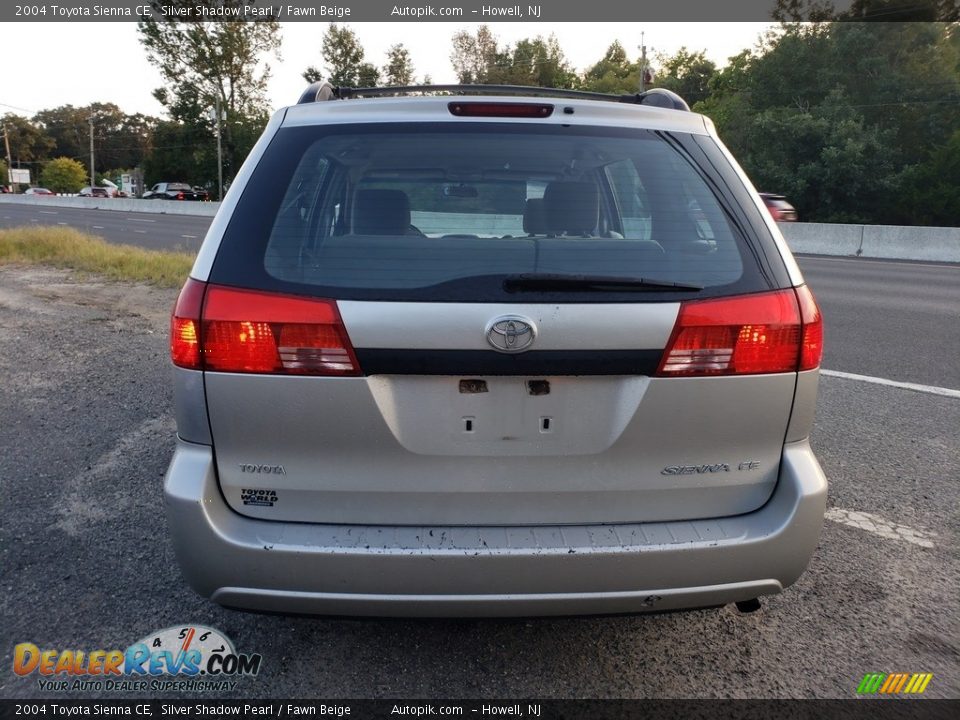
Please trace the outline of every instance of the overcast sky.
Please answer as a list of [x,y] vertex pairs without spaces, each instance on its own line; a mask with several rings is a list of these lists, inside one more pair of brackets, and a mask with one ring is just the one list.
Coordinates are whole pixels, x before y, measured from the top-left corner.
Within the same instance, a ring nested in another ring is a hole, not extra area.
[[[128,113],[163,114],[162,107],[151,97],[151,91],[162,84],[158,72],[145,60],[134,22],[92,23],[1,23],[5,66],[0,83],[0,115],[10,111],[24,115],[65,104],[81,106],[94,102],[112,102]],[[555,34],[569,61],[580,71],[597,61],[612,42],[618,39],[632,56],[638,56],[642,31],[650,54],[661,52],[671,54],[684,45],[693,50],[705,50],[708,57],[719,65],[742,50],[754,47],[769,23],[489,23],[498,39],[509,43],[528,36]],[[401,41],[410,50],[418,80],[428,72],[436,83],[456,82],[449,60],[451,36],[460,29],[475,30],[476,23],[352,23],[366,50],[366,60],[382,66],[388,46]],[[327,23],[283,23],[282,61],[271,60],[272,73],[268,96],[274,108],[295,102],[306,85],[300,75],[308,65],[323,66],[319,46]]]

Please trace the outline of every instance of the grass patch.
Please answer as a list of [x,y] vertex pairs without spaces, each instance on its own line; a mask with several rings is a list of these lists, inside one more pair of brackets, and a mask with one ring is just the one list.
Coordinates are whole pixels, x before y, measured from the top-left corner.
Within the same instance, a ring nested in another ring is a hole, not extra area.
[[127,245],[110,244],[100,238],[70,228],[36,226],[0,230],[0,264],[40,264],[92,273],[116,280],[143,282],[162,287],[178,287],[183,284],[193,264],[195,255],[191,253],[181,252],[153,251]]

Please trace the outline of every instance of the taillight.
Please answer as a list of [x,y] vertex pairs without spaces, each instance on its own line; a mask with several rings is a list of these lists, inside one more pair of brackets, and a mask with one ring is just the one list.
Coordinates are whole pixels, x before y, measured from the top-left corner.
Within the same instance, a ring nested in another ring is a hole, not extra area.
[[183,200],[184,198],[184,193],[179,191],[176,197],[177,200]]
[[448,109],[451,114],[461,117],[506,117],[529,118],[545,118],[551,115],[554,108],[553,104],[539,103],[513,102],[452,102],[448,104]]
[[823,349],[823,330],[822,317],[818,306],[812,293],[806,285],[796,288],[796,293],[799,304],[802,326],[802,336],[799,369],[804,370],[814,369],[820,365]]
[[805,287],[736,297],[684,302],[681,307],[673,333],[663,355],[658,373],[661,377],[754,374],[792,372],[819,364],[821,328],[818,311],[809,290]]
[[186,283],[175,308],[171,326],[171,354],[174,364],[183,367],[223,372],[322,375],[360,375],[358,363],[334,301],[305,298],[204,284],[191,279]]
[[203,282],[188,278],[178,297],[172,314],[170,340],[172,362],[178,366],[191,369],[201,369],[200,336],[200,320],[204,293],[206,286]]

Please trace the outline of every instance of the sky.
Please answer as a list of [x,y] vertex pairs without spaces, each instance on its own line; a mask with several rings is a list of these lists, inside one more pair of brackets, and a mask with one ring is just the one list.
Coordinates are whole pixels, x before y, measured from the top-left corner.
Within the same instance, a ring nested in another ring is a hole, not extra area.
[[[68,104],[83,106],[93,102],[114,102],[123,112],[163,116],[163,109],[150,93],[162,84],[159,73],[144,56],[134,22],[77,23],[0,23],[4,57],[19,69],[5,70],[0,78],[0,114],[11,112],[29,116],[42,109]],[[596,62],[613,41],[618,39],[632,57],[638,56],[642,32],[650,56],[658,52],[670,55],[684,45],[691,50],[705,50],[707,57],[722,67],[729,57],[756,45],[769,23],[487,23],[501,42],[511,43],[525,37],[555,34],[570,63],[580,71]],[[349,26],[357,33],[366,51],[365,60],[383,66],[388,47],[400,41],[410,50],[418,80],[428,72],[436,83],[457,82],[449,61],[451,38],[459,29],[475,30],[477,23],[354,23]],[[269,59],[272,75],[268,88],[269,100],[275,109],[295,102],[306,85],[300,74],[310,65],[323,66],[319,48],[327,23],[290,22],[282,24],[281,60]]]

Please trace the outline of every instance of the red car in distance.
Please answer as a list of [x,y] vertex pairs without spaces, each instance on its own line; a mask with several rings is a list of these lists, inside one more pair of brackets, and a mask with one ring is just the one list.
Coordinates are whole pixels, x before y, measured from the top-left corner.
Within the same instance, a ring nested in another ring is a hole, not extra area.
[[786,200],[785,196],[771,193],[759,193],[768,211],[776,222],[794,222],[798,220],[798,216],[794,207]]

